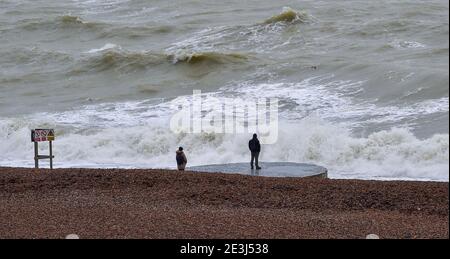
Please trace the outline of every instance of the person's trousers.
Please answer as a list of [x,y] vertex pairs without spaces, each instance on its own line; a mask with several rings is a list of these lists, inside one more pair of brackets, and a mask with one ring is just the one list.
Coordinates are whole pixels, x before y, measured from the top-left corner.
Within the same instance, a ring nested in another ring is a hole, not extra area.
[[181,163],[183,164],[178,164],[177,166],[178,170],[183,171],[185,170],[186,164],[187,163]]
[[254,160],[255,162],[256,167],[260,166],[259,165],[258,161],[259,157],[259,153],[261,152],[251,152],[251,167],[253,167]]

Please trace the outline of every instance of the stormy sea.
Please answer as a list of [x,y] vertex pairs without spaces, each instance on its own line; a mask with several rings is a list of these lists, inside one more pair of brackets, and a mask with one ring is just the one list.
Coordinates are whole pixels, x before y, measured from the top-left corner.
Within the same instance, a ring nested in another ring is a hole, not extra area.
[[[53,149],[56,167],[176,168],[174,157],[177,146],[184,146],[190,166],[249,161],[247,143],[252,134],[239,134],[199,132],[195,134],[171,131],[168,125],[177,103],[190,101],[194,90],[201,90],[204,107],[218,99],[236,99],[244,103],[260,98],[277,98],[278,104],[278,141],[263,146],[260,161],[295,162],[312,163],[327,167],[331,178],[423,180],[449,181],[449,2],[445,0],[350,0],[346,1],[286,0],[213,1],[189,0],[0,0],[0,166],[34,166],[30,129],[38,128],[54,128],[56,133]],[[41,144],[42,153],[47,151],[46,144]]]

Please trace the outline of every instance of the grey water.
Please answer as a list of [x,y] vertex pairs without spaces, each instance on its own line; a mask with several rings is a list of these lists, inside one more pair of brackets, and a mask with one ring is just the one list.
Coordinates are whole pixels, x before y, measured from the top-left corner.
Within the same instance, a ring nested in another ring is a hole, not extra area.
[[261,159],[274,161],[318,163],[332,169],[329,176],[340,178],[383,178],[448,180],[449,82],[449,4],[447,0],[315,1],[226,0],[222,1],[181,0],[76,0],[72,1],[40,0],[0,0],[0,141],[0,165],[28,165],[29,142],[24,137],[31,128],[44,126],[55,127],[59,134],[55,149],[60,153],[61,166],[171,167],[175,148],[180,144],[190,147],[191,162],[196,165],[214,163],[246,161],[246,150],[238,147],[247,136],[176,135],[168,131],[164,118],[170,115],[165,106],[177,98],[190,95],[195,88],[225,98],[278,98],[280,102],[280,140],[274,145],[266,147]]

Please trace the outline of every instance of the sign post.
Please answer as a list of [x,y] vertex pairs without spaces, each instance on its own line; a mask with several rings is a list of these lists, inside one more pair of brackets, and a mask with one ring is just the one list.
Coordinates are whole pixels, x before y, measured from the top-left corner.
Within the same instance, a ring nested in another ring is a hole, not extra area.
[[[53,169],[53,159],[54,157],[52,153],[52,142],[55,138],[54,129],[33,129],[35,130],[31,130],[31,141],[34,142],[34,152],[35,168],[39,168],[39,159],[49,159],[50,161],[50,169]],[[43,142],[48,140],[49,144],[49,155],[39,155],[38,144],[39,142]]]

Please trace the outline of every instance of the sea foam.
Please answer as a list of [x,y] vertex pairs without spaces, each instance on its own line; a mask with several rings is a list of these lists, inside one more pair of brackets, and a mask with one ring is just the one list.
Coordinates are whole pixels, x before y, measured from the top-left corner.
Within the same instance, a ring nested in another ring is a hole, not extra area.
[[[38,127],[51,127],[56,129],[57,136],[54,146],[56,167],[71,167],[174,168],[174,149],[181,145],[185,147],[190,165],[198,165],[234,162],[246,162],[248,158],[247,142],[250,134],[224,134],[204,133],[198,134],[174,133],[169,130],[168,122],[173,111],[171,102],[154,103],[142,102],[131,102],[119,104],[90,105],[80,110],[49,114],[36,114],[30,117],[0,120],[0,140],[2,140],[0,166],[33,166],[33,148],[29,138],[30,129]],[[315,116],[311,115],[299,120],[280,119],[278,139],[275,144],[262,146],[261,161],[305,162],[318,164],[327,167],[331,178],[386,179],[448,181],[449,145],[449,134],[437,134],[424,139],[419,139],[406,128],[395,128],[374,132],[364,137],[355,136],[350,128],[340,124],[333,124]],[[40,147],[45,152],[45,144]],[[177,103],[180,99],[171,101]]]

